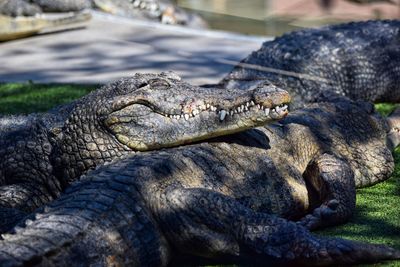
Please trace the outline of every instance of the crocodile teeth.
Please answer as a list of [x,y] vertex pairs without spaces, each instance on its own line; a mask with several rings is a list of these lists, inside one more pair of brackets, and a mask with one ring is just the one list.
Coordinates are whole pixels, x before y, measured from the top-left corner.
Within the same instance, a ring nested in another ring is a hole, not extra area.
[[227,112],[225,110],[221,110],[219,113],[219,117],[220,121],[223,121],[225,119]]
[[283,111],[287,109],[288,106],[287,105],[283,105],[277,108],[279,108],[279,111]]
[[265,115],[267,115],[268,116],[270,111],[269,107],[268,109],[267,107],[264,111]]
[[233,110],[230,110],[229,115],[232,116],[233,116],[234,112]]
[[0,237],[1,235],[2,239],[6,240],[10,239],[15,235],[4,233],[6,234],[1,234]]
[[188,114],[184,114],[185,121],[186,120],[190,119],[189,118],[189,115]]
[[256,105],[255,104],[254,101],[251,101],[250,104],[252,106]]

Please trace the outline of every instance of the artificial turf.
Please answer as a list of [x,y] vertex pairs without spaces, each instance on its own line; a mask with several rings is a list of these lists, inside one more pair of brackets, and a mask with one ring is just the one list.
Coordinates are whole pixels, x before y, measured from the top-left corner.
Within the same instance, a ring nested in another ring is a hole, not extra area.
[[0,114],[25,114],[35,112],[44,112],[55,106],[70,102],[74,99],[81,97],[97,87],[96,85],[84,85],[62,84],[35,84],[28,82],[26,83],[0,83]]
[[[392,178],[387,181],[369,188],[358,190],[357,197],[357,208],[354,217],[346,224],[317,232],[318,234],[342,237],[365,242],[386,244],[394,247],[400,250],[400,149],[397,149],[394,154],[396,162],[396,168]],[[52,84],[12,83],[0,84],[0,114],[15,114],[37,112],[45,111],[53,107],[70,101],[86,94],[98,86],[92,85],[74,85]],[[393,109],[393,105],[385,104],[380,104],[375,107],[383,114],[386,115]],[[391,262],[378,265],[380,266],[400,266],[400,262]]]

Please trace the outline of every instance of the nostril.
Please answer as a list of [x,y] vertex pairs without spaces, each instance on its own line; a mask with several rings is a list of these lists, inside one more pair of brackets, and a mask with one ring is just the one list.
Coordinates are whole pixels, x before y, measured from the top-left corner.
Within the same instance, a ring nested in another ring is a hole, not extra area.
[[150,84],[152,88],[157,89],[166,89],[170,88],[171,85],[170,84],[168,81],[161,79],[154,79],[150,81],[149,80],[149,85]]
[[147,83],[143,82],[145,83],[141,83],[138,87],[138,88],[142,88],[147,86],[149,84]]

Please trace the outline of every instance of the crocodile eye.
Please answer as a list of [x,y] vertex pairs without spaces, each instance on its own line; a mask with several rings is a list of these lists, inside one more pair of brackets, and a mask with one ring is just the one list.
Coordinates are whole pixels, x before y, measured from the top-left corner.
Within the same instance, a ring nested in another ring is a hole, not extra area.
[[149,83],[150,84],[152,88],[159,89],[166,89],[170,88],[171,85],[165,80],[159,79],[153,79],[155,80],[150,80]]

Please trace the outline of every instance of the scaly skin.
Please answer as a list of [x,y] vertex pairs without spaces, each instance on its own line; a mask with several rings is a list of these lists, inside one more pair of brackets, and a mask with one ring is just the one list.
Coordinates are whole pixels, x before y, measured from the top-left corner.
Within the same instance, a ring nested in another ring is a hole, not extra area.
[[91,0],[0,0],[0,14],[1,14],[13,17],[20,16],[33,16],[39,14],[43,12],[67,12],[80,11],[91,6]]
[[309,102],[314,102],[333,95],[344,95],[356,100],[360,99],[373,102],[400,102],[400,94],[399,82],[400,70],[400,21],[394,20],[392,21],[376,21],[358,22],[328,26],[317,29],[308,29],[286,34],[271,41],[265,42],[259,50],[254,52],[244,59],[221,82],[220,86],[228,88],[251,88],[260,82],[267,80],[289,92],[293,99],[292,104],[295,109]]
[[[339,99],[336,103],[319,103],[291,114],[278,125],[269,126],[227,137],[222,137],[212,142],[134,155],[91,172],[67,189],[64,195],[33,216],[33,220],[27,220],[25,228],[16,228],[13,234],[3,235],[4,240],[0,242],[0,260],[3,266],[57,266],[94,265],[165,266],[171,262],[196,263],[242,263],[255,265],[288,266],[302,266],[352,264],[400,258],[400,252],[382,245],[371,245],[339,239],[319,237],[310,234],[305,227],[312,229],[340,222],[351,214],[355,201],[354,182],[361,177],[357,173],[358,164],[368,164],[362,174],[374,179],[389,176],[393,168],[393,161],[386,141],[388,129],[386,120],[374,113],[370,106]],[[272,213],[292,218],[296,212],[298,218],[304,215],[314,208],[314,212],[295,223],[278,217]],[[369,151],[369,157],[364,157],[360,151]],[[380,166],[383,160],[387,161],[386,165]]]
[[[199,88],[186,83],[173,73],[163,73],[159,75],[153,74],[138,74],[131,78],[119,80],[96,91],[73,103],[43,115],[31,115],[27,117],[1,118],[0,143],[0,213],[0,230],[4,232],[15,224],[25,212],[30,212],[58,196],[67,185],[78,178],[88,170],[131,153],[179,145],[245,130],[281,118],[287,114],[287,109],[281,105],[287,103],[290,99],[287,93],[272,86],[263,86],[251,91],[212,89]],[[245,105],[248,112],[237,113],[234,118],[225,113]],[[264,111],[265,107],[270,110],[269,115]],[[259,109],[256,105],[261,105],[264,109]]]
[[69,12],[80,11],[84,9],[92,7],[91,6],[91,1],[89,0],[29,0],[29,2],[33,3],[39,6],[45,12]]
[[42,11],[40,7],[34,4],[29,3],[24,0],[0,0],[0,14],[12,17],[21,16],[33,16],[36,14],[41,13],[41,10]]
[[[54,0],[48,1],[38,0],[30,2],[22,0],[0,0],[0,41],[8,41],[33,35],[45,30],[50,30],[59,28],[60,26],[64,29],[75,27],[79,23],[85,22],[91,19],[91,14],[86,12],[79,12],[72,14],[63,14],[56,17],[43,16],[42,11],[58,11],[56,10],[51,10],[50,6],[59,7],[59,12],[76,11],[83,9],[78,7],[84,2],[77,0],[72,1],[68,0]],[[47,1],[48,5],[37,5]]]

